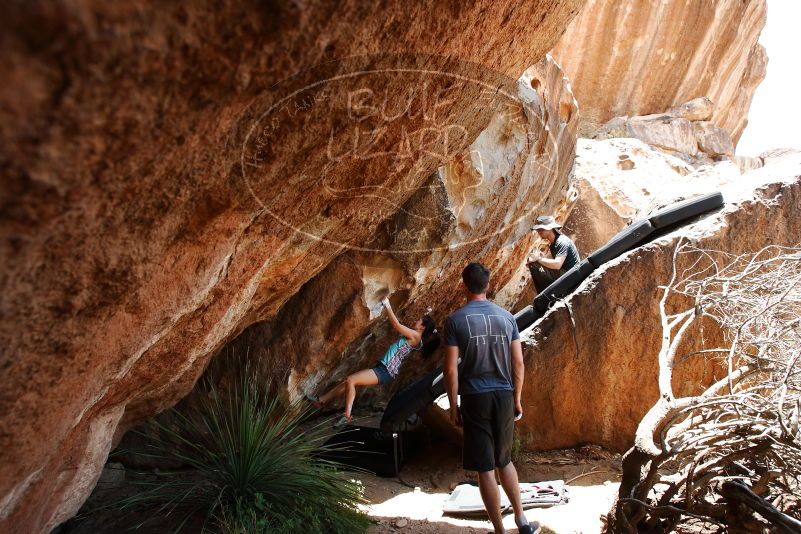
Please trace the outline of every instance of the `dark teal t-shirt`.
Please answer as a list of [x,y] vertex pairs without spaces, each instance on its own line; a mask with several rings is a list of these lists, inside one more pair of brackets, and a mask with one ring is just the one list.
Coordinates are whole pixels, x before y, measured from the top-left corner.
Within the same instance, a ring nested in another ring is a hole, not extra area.
[[451,314],[445,322],[445,345],[459,347],[459,353],[462,360],[459,367],[459,394],[464,395],[503,390],[513,390],[511,363],[511,341],[519,339],[519,332],[513,315],[490,301],[471,301]]
[[580,256],[577,248],[571,239],[562,234],[559,234],[556,240],[550,246],[551,255],[554,259],[561,256],[565,256],[565,260],[560,270],[566,272],[576,265],[580,262]]

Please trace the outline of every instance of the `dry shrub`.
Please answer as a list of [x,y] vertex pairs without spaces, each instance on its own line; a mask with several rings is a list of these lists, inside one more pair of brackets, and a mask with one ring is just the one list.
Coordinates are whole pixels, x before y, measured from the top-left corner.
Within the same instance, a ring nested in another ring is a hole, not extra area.
[[[608,532],[701,532],[734,531],[731,527],[748,531],[801,532],[801,434],[798,429],[801,399],[801,248],[772,246],[755,253],[736,256],[724,252],[699,249],[685,242],[676,247],[673,258],[673,277],[663,289],[660,305],[663,339],[659,355],[659,399],[642,420],[636,433],[635,444],[623,458],[624,471],[618,499],[607,519]],[[710,357],[718,359],[725,376],[699,395],[676,398],[672,386],[672,368],[688,358]],[[679,355],[679,346],[694,324],[706,317],[722,327],[724,343],[718,347]]]

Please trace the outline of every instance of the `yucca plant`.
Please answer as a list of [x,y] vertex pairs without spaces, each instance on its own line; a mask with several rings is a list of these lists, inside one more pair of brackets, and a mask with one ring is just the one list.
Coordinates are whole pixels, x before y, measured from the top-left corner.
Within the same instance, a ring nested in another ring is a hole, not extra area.
[[184,514],[177,530],[182,530],[189,518],[204,517],[204,530],[246,534],[281,530],[286,531],[364,532],[370,521],[357,507],[363,500],[360,484],[343,476],[335,463],[321,459],[320,455],[328,450],[320,426],[304,430],[301,424],[306,420],[307,410],[285,406],[275,395],[271,395],[269,385],[259,384],[245,365],[235,386],[223,390],[209,377],[203,383],[205,393],[192,408],[173,409],[170,424],[151,421],[150,443],[144,453],[154,458],[181,462],[187,468],[158,474],[138,480],[141,491],[125,499],[121,504],[124,509],[147,507],[155,518],[169,514]]

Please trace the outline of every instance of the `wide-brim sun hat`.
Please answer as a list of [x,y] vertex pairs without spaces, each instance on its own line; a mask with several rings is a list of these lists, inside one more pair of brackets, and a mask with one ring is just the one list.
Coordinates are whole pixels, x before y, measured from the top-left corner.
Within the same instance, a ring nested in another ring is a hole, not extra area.
[[535,231],[540,229],[547,230],[559,229],[563,226],[557,222],[554,217],[550,216],[541,216],[537,218],[534,226],[530,230]]

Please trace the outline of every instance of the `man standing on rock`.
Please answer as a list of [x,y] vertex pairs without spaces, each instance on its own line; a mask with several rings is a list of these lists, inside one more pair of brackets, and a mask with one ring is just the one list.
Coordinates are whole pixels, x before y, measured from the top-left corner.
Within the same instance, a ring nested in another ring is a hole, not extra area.
[[536,231],[540,238],[548,242],[552,258],[543,257],[537,247],[527,259],[527,265],[529,269],[538,294],[542,292],[545,288],[562,275],[580,262],[579,252],[572,240],[560,232],[561,227],[552,216],[541,216],[536,220],[536,224],[532,227],[532,231]]
[[[491,272],[481,263],[469,263],[462,272],[463,286],[468,302],[449,316],[445,324],[445,339],[446,349],[444,370],[452,423],[464,426],[463,457],[464,469],[478,472],[480,493],[485,507],[497,534],[505,533],[502,520],[496,474],[513,507],[519,532],[525,534],[534,534],[540,531],[538,523],[529,524],[523,511],[517,473],[511,459],[514,421],[522,416],[521,394],[524,377],[524,363],[518,329],[513,315],[486,299]],[[457,394],[461,399],[461,407],[457,402]],[[460,356],[461,364],[456,367]]]

